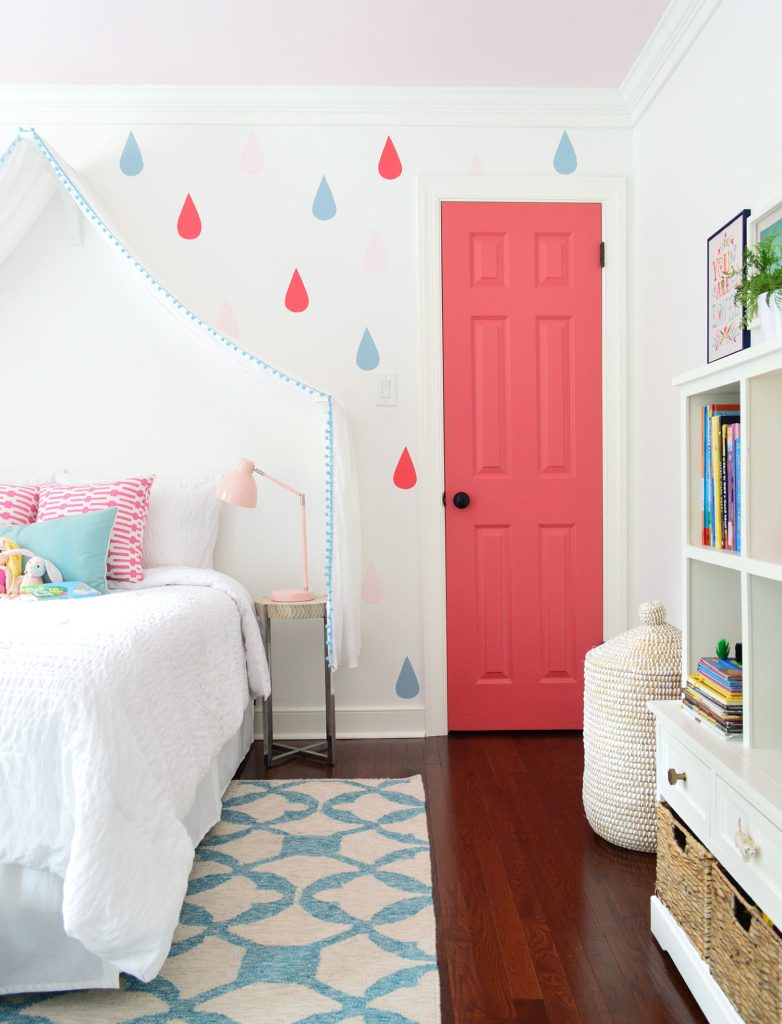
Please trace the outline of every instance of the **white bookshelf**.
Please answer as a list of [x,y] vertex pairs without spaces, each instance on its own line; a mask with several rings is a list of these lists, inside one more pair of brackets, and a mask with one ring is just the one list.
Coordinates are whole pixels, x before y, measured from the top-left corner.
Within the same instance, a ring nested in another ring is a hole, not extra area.
[[[724,636],[743,645],[744,673],[744,746],[782,749],[782,345],[760,346],[673,380],[682,397],[682,434],[684,441],[682,476],[683,508],[684,670],[693,672],[700,657],[713,655],[716,640]],[[701,544],[702,510],[702,411],[704,404],[736,402],[740,405],[742,432],[742,522],[741,553],[715,549]]]
[[[659,797],[667,802],[750,896],[776,923],[782,922],[782,344],[758,346],[673,380],[681,395],[682,462],[683,677],[695,670],[700,657],[713,656],[716,642],[721,636],[743,644],[744,735],[727,739],[687,714],[677,700],[651,703],[657,726],[657,788]],[[739,554],[702,545],[702,406],[735,402],[740,405],[742,534]],[[652,930],[663,948],[668,950],[709,1021],[714,1024],[741,1021],[687,938],[657,899],[652,899]],[[754,853],[747,861],[741,854],[735,835],[739,826],[755,843]],[[669,781],[670,768],[679,774]]]

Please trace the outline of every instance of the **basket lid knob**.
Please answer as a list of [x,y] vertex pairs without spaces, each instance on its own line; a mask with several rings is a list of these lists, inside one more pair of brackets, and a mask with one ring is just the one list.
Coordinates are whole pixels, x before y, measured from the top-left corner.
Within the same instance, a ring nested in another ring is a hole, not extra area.
[[664,624],[666,620],[666,610],[664,605],[659,601],[643,602],[639,607],[639,615],[641,622],[647,625],[657,625]]

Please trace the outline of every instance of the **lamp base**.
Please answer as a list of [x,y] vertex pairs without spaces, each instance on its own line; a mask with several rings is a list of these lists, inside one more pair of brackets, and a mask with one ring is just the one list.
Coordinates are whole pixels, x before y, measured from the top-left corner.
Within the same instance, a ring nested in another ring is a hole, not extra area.
[[271,601],[282,603],[297,603],[306,602],[314,599],[315,595],[312,591],[297,589],[280,589],[271,591],[270,596]]

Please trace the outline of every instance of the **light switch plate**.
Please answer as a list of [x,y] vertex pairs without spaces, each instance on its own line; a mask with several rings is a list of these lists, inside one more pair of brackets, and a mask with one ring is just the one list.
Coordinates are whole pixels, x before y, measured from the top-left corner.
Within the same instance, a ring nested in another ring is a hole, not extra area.
[[379,373],[376,377],[376,381],[375,404],[379,406],[396,406],[397,402],[397,373]]

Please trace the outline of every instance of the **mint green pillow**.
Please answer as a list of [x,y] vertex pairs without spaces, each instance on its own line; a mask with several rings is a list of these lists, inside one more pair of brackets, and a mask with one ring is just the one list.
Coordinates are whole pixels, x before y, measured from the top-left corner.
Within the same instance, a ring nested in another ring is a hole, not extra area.
[[106,566],[109,540],[117,509],[113,507],[20,526],[0,520],[0,537],[6,537],[14,541],[21,548],[25,548],[53,563],[61,571],[64,581],[82,581],[101,593],[107,593],[106,576]]

